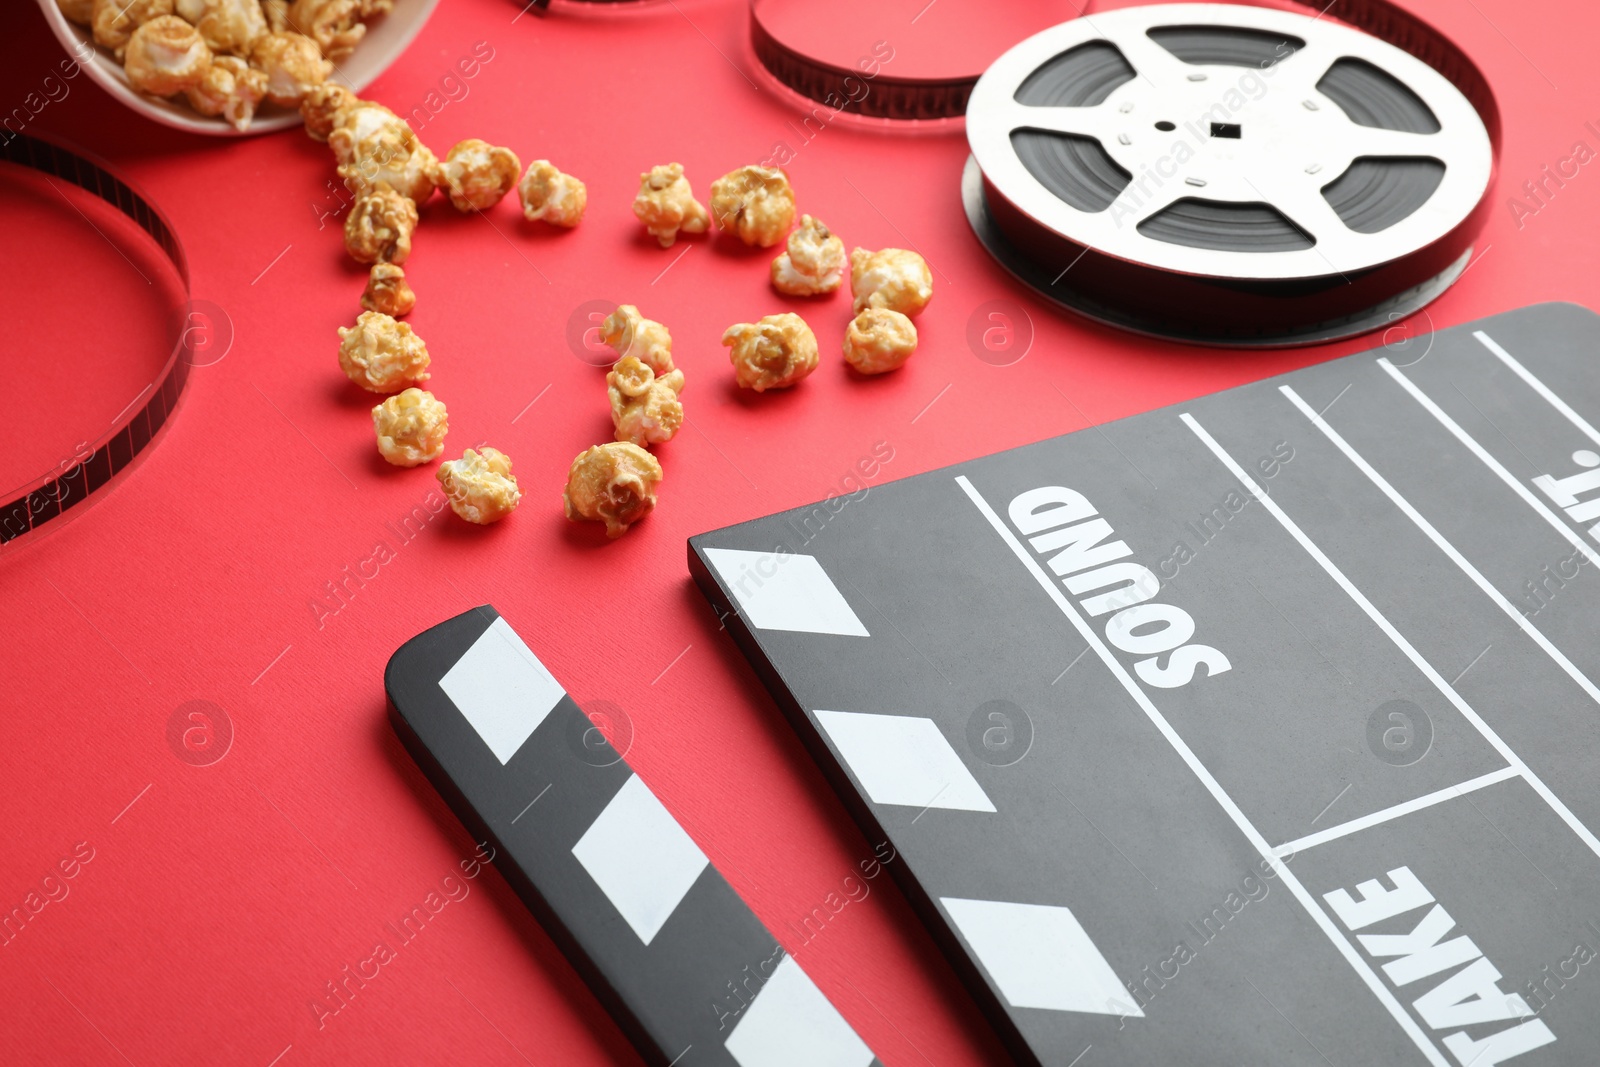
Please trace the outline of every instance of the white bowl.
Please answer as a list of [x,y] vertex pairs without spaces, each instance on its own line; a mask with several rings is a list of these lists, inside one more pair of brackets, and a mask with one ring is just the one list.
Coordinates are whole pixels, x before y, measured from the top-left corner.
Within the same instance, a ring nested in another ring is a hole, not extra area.
[[[38,0],[48,24],[69,55],[81,55],[84,42],[94,51],[82,66],[92,79],[127,107],[158,123],[191,132],[224,137],[243,136],[274,131],[301,124],[299,112],[264,101],[247,131],[238,131],[222,117],[206,117],[193,110],[182,97],[170,100],[150,96],[133,89],[122,67],[108,51],[95,45],[90,30],[72,23],[62,14],[55,0]],[[358,92],[366,88],[400,55],[420,31],[439,0],[395,0],[392,12],[369,23],[367,32],[351,54],[339,63],[330,78]]]

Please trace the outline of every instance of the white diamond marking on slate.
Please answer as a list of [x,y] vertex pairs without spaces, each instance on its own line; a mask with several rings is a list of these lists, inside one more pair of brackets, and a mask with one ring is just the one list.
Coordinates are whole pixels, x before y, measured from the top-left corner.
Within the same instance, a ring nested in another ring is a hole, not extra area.
[[997,809],[931,718],[817,710],[817,719],[874,804],[989,812]]
[[956,898],[940,898],[955,925],[1011,1006],[1143,1018],[1143,1012],[1069,909],[1064,907]]
[[758,629],[866,637],[870,634],[814,555],[707,548],[704,553],[734,597],[745,620]]
[[566,693],[503,618],[497,618],[438,682],[441,688],[503,765],[508,762]]
[[637,775],[631,777],[571,850],[639,938],[648,946],[689,891],[709,860]]
[[726,1041],[726,1048],[741,1067],[867,1067],[875,1056],[794,960],[786,955],[743,1015]]

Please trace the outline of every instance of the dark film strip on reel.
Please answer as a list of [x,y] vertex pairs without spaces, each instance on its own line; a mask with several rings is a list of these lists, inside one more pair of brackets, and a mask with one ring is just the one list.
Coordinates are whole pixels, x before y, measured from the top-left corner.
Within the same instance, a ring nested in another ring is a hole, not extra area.
[[[109,482],[149,445],[174,410],[193,363],[189,332],[181,319],[174,322],[170,335],[172,349],[160,372],[116,419],[110,431],[64,471],[58,466],[5,495],[6,503],[0,503],[0,543],[7,542],[43,525],[89,499],[92,493]],[[101,163],[51,142],[21,132],[0,143],[0,160],[70,182],[107,202],[144,230],[162,250],[181,279],[186,299],[189,294],[189,274],[185,253],[169,223],[152,204]]]
[[[752,4],[750,18],[750,43],[759,62],[779,83],[803,97],[847,113],[868,118],[908,121],[923,121],[958,118],[964,113],[976,78],[908,79],[881,74],[864,82],[861,71],[818,60],[789,45],[763,23],[759,6]],[[871,92],[861,91],[864,84],[870,83]]]

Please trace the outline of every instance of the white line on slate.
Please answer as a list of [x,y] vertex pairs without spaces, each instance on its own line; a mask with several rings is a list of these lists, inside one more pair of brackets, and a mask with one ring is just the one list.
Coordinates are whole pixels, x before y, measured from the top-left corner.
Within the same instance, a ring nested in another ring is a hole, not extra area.
[[1087,645],[1062,672],[1056,676],[1050,684],[1053,686],[1085,656],[1090,650]]
[[1451,680],[1451,685],[1454,686],[1458,684],[1463,676],[1473,668],[1492,648],[1492,643],[1485,647],[1456,677]]
[[546,785],[546,787],[532,800],[525,807],[512,821],[513,825],[536,803],[553,786],[553,782]]
[[1326,805],[1311,822],[1311,826],[1317,823],[1353,786],[1353,782],[1350,782],[1337,794],[1335,798]]
[[1466,794],[1496,783],[1518,777],[1519,772],[1514,767],[1506,767],[1460,784],[1450,786],[1411,800],[1360,817],[1278,846],[1273,851],[1279,858],[1294,855],[1300,851],[1325,843]]

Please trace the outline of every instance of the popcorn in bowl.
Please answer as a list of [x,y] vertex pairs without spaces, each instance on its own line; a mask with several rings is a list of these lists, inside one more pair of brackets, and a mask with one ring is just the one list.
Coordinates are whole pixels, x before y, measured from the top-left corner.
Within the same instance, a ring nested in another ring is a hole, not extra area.
[[251,0],[175,0],[174,13],[194,26],[213,52],[245,57],[255,39],[267,33],[269,28],[259,3]]
[[243,131],[249,128],[257,107],[265,95],[266,79],[264,72],[249,67],[245,61],[234,55],[213,56],[211,66],[199,83],[186,89],[185,94],[190,106],[201,115],[225,117],[235,129]]
[[[297,121],[291,111],[308,88],[332,79],[355,91],[365,86],[399,55],[432,12],[437,0],[39,0],[47,21],[73,63],[125,106],[163,125],[220,136],[283,128]],[[138,28],[159,18],[176,18],[195,30],[217,69],[183,70],[176,90],[159,72],[166,57],[136,54],[136,68],[127,69],[127,51]],[[266,76],[269,88],[256,99],[259,81],[231,63],[215,63],[226,56],[243,63],[243,70]]]
[[126,70],[129,80],[136,88],[154,95],[169,96],[184,92],[201,84],[212,65],[212,53],[196,28],[176,16],[164,15],[141,24],[130,36],[124,49]]
[[255,39],[250,46],[250,64],[268,75],[267,96],[273,103],[297,108],[301,100],[312,88],[323,83],[332,71],[332,63],[323,58],[314,40],[301,34],[290,32],[272,32]]

